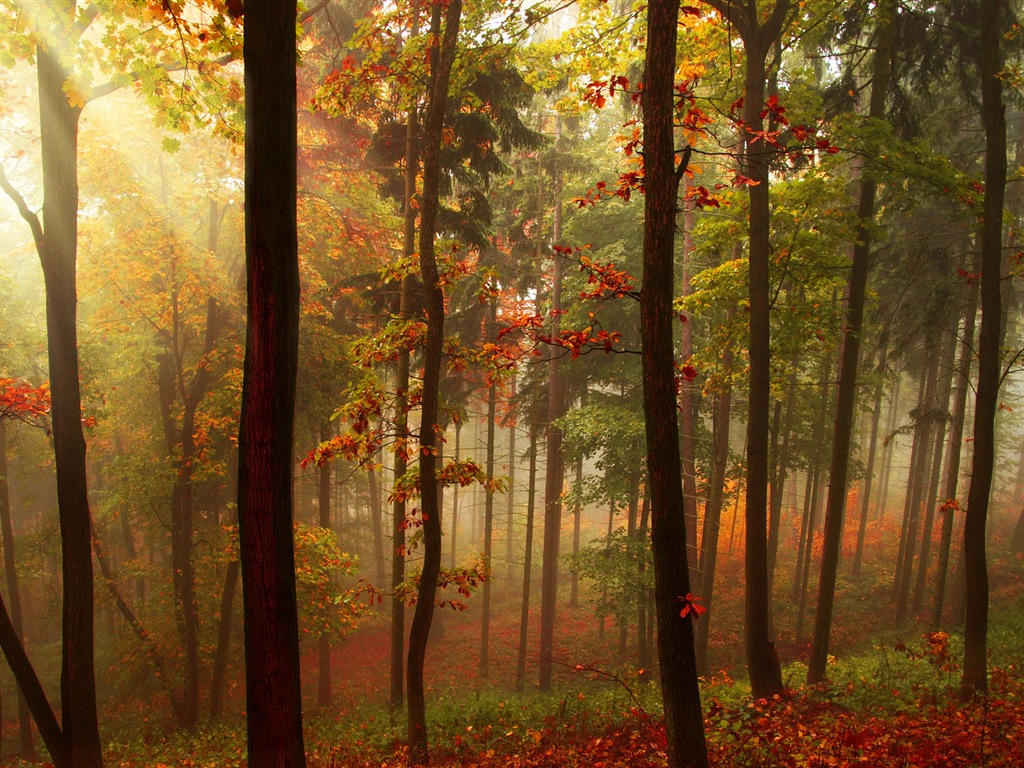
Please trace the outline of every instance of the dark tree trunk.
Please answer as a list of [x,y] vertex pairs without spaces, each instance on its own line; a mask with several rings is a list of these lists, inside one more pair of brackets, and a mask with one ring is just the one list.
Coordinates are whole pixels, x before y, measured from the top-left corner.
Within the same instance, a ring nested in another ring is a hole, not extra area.
[[24,695],[44,743],[56,768],[78,768],[74,762],[71,747],[57,720],[35,671],[25,651],[18,633],[14,627],[3,599],[0,596],[0,646],[20,690]]
[[936,583],[932,606],[930,626],[935,629],[941,627],[949,567],[950,554],[954,530],[954,513],[961,509],[957,499],[968,391],[971,389],[970,372],[974,356],[974,341],[979,293],[978,281],[972,281],[968,288],[968,295],[958,359],[958,369],[956,375],[956,393],[948,438],[947,458],[943,483],[941,512],[942,523],[937,556]]
[[994,428],[1000,380],[1002,215],[1007,170],[1006,129],[1002,90],[1000,40],[1004,29],[1002,10],[1004,4],[996,0],[981,0],[980,67],[983,123],[985,131],[985,192],[981,247],[981,300],[982,316],[979,337],[979,372],[975,408],[972,477],[965,520],[964,547],[966,606],[962,695],[968,697],[987,692],[987,640],[989,592],[986,549],[986,522],[994,464]]
[[[574,477],[575,475],[575,486],[578,494],[573,505],[573,528],[572,553],[575,557],[579,553],[581,540],[582,495],[583,467],[583,459],[581,455],[576,459]],[[579,579],[577,571],[573,569],[571,573],[571,580],[569,605],[573,608],[578,607],[579,599]]]
[[515,689],[522,692],[525,684],[526,664],[531,588],[531,581],[535,509],[537,456],[537,446],[538,438],[536,425],[530,424],[530,431],[527,512],[524,551],[522,593],[521,591],[521,603]]
[[426,331],[423,350],[424,361],[419,444],[420,492],[424,554],[415,610],[410,631],[407,669],[408,691],[408,733],[410,762],[415,765],[427,765],[429,756],[426,724],[424,664],[441,564],[442,526],[436,460],[440,373],[444,326],[444,297],[435,256],[440,180],[440,155],[450,78],[455,55],[462,10],[462,0],[450,0],[444,12],[444,25],[442,38],[442,3],[436,0],[432,6],[429,87],[429,98],[423,132],[423,186],[419,248],[419,267],[425,294]]
[[769,17],[762,24],[756,7],[729,2],[712,4],[723,5],[736,24],[746,49],[745,88],[742,116],[745,132],[742,164],[744,174],[754,182],[749,188],[748,256],[749,264],[749,387],[747,433],[747,476],[745,522],[745,650],[753,697],[768,697],[783,690],[780,662],[770,635],[770,604],[767,545],[770,348],[770,260],[769,163],[771,151],[765,142],[754,140],[765,124],[761,115],[765,103],[767,53],[779,33],[789,9],[789,0],[776,0]]
[[[860,180],[857,210],[858,228],[853,254],[847,300],[845,327],[840,361],[835,422],[829,474],[829,489],[826,503],[823,548],[815,622],[808,668],[808,684],[816,684],[824,679],[827,661],[846,500],[864,310],[871,251],[871,225],[874,219],[876,184],[873,178],[866,175]],[[890,52],[894,28],[895,2],[886,2],[877,8],[879,31],[873,63],[872,84],[868,117],[878,119],[883,117],[890,72]]]
[[[451,531],[450,554],[450,567],[454,569],[456,565],[458,518],[459,485],[455,484],[453,488],[452,501],[452,516]],[[460,461],[460,453],[461,421],[455,421],[455,438],[454,459],[455,463]]]
[[[166,445],[169,455],[174,457],[175,476],[171,500],[171,564],[176,605],[175,610],[178,631],[185,654],[185,685],[179,724],[186,729],[194,728],[198,721],[199,695],[199,619],[193,558],[194,525],[193,478],[195,466],[195,421],[197,410],[209,388],[210,374],[206,361],[214,350],[220,324],[216,300],[211,298],[207,302],[206,325],[203,356],[191,381],[187,383],[179,342],[180,336],[177,299],[174,308],[174,325],[171,336],[172,348],[159,356],[159,384]],[[174,415],[179,397],[182,411],[180,435],[176,426]]]
[[375,569],[375,582],[378,589],[383,589],[386,582],[386,561],[384,549],[384,514],[379,474],[376,470],[370,469],[367,473],[367,483],[368,499],[370,510],[373,539]]
[[[879,497],[877,519],[885,519],[888,502],[890,481],[892,470],[895,440],[884,445],[882,465],[881,492]],[[888,437],[892,435],[896,427],[900,403],[900,396],[902,377],[898,374],[890,397],[885,435]]]
[[[5,577],[10,608],[10,617],[12,625],[19,639],[23,643],[25,638],[22,618],[20,592],[16,565],[13,528],[11,518],[9,479],[7,467],[7,451],[6,428],[4,422],[0,419],[0,532],[3,538],[3,556]],[[31,725],[31,715],[25,695],[19,687],[18,694],[18,714],[20,755],[23,760],[35,761],[35,749]]]
[[[402,592],[405,579],[405,549],[406,503],[403,495],[397,495],[393,505],[392,531],[391,632],[390,678],[390,707],[392,711],[400,710],[405,700],[404,666],[405,662],[405,596]],[[417,140],[418,122],[416,108],[411,108],[408,113],[406,140],[406,155],[404,211],[404,253],[408,259],[416,253],[416,176],[419,165],[419,149]],[[409,436],[407,391],[409,387],[410,352],[404,346],[398,355],[395,409],[395,429],[399,439],[407,441]],[[412,282],[408,275],[401,280],[399,315],[408,320],[412,307]],[[394,476],[396,484],[405,474],[409,462],[404,447],[394,453]],[[417,28],[418,20],[414,18],[413,29]]]
[[[729,434],[731,411],[731,387],[727,382],[718,394],[713,423],[713,468],[709,494],[705,510],[703,532],[701,545],[702,557],[700,567],[702,585],[701,590],[707,612],[696,625],[696,654],[698,673],[706,676],[709,672],[708,646],[711,619],[714,615],[714,588],[726,472],[728,464]],[[722,364],[725,370],[730,369],[732,354],[728,350]]]
[[[321,708],[330,708],[332,701],[331,647],[329,634],[322,631],[318,638],[318,655],[317,668],[318,674],[317,691],[317,705]],[[331,531],[331,475],[332,467],[328,461],[318,467],[318,526]],[[331,423],[323,423],[320,428],[320,438],[323,443],[332,437]]]
[[917,446],[917,461],[913,466],[914,480],[909,502],[907,522],[899,559],[896,564],[898,568],[896,594],[896,619],[897,626],[906,620],[910,605],[910,589],[917,544],[917,538],[921,520],[921,510],[930,477],[930,464],[935,427],[932,415],[935,407],[936,383],[938,372],[938,354],[937,344],[930,334],[926,344],[927,369],[925,373],[925,392],[917,413],[917,419],[919,423]]
[[[82,109],[69,103],[64,87],[71,75],[60,63],[59,54],[40,44],[36,51],[40,112],[40,141],[43,177],[43,232],[33,229],[43,271],[46,300],[48,362],[51,385],[51,409],[62,553],[62,636],[61,707],[64,733],[76,768],[97,768],[102,765],[95,696],[93,570],[90,539],[91,526],[86,473],[86,446],[82,429],[80,385],[76,324],[77,310],[76,272],[78,193],[77,162],[78,123]],[[72,11],[75,3],[69,2],[63,8]]]
[[296,204],[296,5],[294,0],[250,0],[246,3],[244,48],[246,147],[245,212],[248,309],[239,440],[238,515],[244,615],[248,765],[254,768],[299,768],[305,765],[303,738],[293,534],[292,460],[298,343],[299,305]]
[[645,186],[643,272],[640,302],[644,413],[645,417],[648,485],[651,497],[651,535],[654,565],[657,636],[669,767],[707,767],[708,761],[694,652],[693,615],[681,615],[680,597],[687,601],[690,590],[687,528],[680,456],[673,333],[674,237],[676,226],[678,185],[673,138],[673,101],[679,0],[653,0],[648,5],[648,28],[642,104],[644,131]]
[[[509,428],[508,490],[506,496],[506,548],[505,552],[506,564],[506,579],[510,589],[513,585],[514,579],[514,522],[515,500],[515,471],[517,462],[516,455],[516,425],[513,421]],[[516,391],[516,382],[514,377],[511,384],[510,400],[514,400]]]
[[[485,679],[489,676],[489,649],[493,552],[494,494],[490,483],[486,489],[484,517],[484,569],[487,576],[483,585],[479,671],[479,676]],[[488,479],[493,478],[495,465],[496,413],[497,395],[495,382],[491,380],[488,384],[487,403],[487,437],[485,463],[485,472]],[[492,300],[490,310],[490,325],[492,329],[496,326],[497,302]]]
[[948,331],[948,337],[942,351],[939,365],[940,377],[937,387],[936,414],[937,421],[934,426],[934,439],[927,499],[925,503],[925,513],[917,571],[912,600],[912,612],[917,615],[923,610],[926,585],[933,546],[933,530],[942,466],[945,426],[949,408],[953,376],[953,366],[956,349],[957,334],[955,328]]
[[[562,451],[562,431],[555,422],[565,413],[564,388],[560,374],[560,353],[549,349],[548,374],[548,406],[546,436],[546,469],[544,499],[544,533],[542,554],[540,647],[539,656],[539,686],[541,691],[547,691],[551,688],[553,669],[553,644],[558,582],[558,559],[560,546],[562,505],[561,498],[564,473],[564,461]],[[552,338],[558,337],[559,329],[559,313],[561,309],[562,265],[560,256],[556,253],[553,259],[553,281],[551,294],[552,326]],[[553,240],[557,243],[560,235],[557,219]]]
[[852,574],[855,579],[860,576],[863,559],[863,553],[866,535],[877,450],[878,435],[881,413],[881,405],[884,388],[884,374],[886,362],[888,334],[884,333],[879,348],[879,356],[876,371],[877,380],[874,391],[868,452],[858,528],[857,541],[852,567]]
[[233,608],[239,573],[239,562],[233,559],[227,565],[222,593],[218,626],[218,638],[211,682],[210,705],[210,721],[217,721],[222,716],[233,620]]

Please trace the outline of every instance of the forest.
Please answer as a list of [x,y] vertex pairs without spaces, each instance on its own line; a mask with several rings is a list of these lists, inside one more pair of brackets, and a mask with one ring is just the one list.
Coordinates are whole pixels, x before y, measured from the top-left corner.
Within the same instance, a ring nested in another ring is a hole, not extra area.
[[342,768],[401,766],[719,768],[1018,768],[1024,764],[1024,312],[1024,37],[1015,0],[286,0],[0,0],[0,740],[0,766]]

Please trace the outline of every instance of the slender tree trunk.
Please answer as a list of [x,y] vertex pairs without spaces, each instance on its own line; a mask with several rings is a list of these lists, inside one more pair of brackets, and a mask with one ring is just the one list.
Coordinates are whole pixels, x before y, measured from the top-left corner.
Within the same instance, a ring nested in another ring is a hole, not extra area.
[[897,375],[892,393],[890,397],[883,455],[883,467],[881,483],[881,490],[876,518],[881,520],[885,518],[888,502],[890,481],[895,449],[895,440],[891,438],[895,429],[899,411],[902,375]]
[[[863,319],[871,250],[871,225],[874,219],[876,183],[872,178],[865,176],[860,179],[857,210],[858,228],[853,254],[847,300],[845,329],[840,360],[836,412],[829,476],[829,489],[826,504],[823,549],[814,631],[808,667],[808,684],[814,684],[824,679],[827,660],[846,501]],[[892,44],[895,12],[895,3],[890,0],[877,7],[879,33],[873,63],[869,118],[883,118],[890,71],[890,52]]]
[[[454,569],[456,565],[457,537],[458,529],[458,511],[459,485],[455,484],[453,488],[452,501],[452,515],[451,532],[450,555],[450,567]],[[462,426],[461,421],[455,421],[455,440],[454,459],[457,464],[460,460],[460,448],[461,430]]]
[[[393,713],[401,708],[405,700],[404,666],[405,662],[405,596],[403,592],[405,577],[405,547],[406,505],[404,496],[398,494],[393,504],[392,537],[390,696],[390,708]],[[419,149],[417,145],[418,122],[416,108],[410,107],[407,118],[404,214],[404,254],[410,259],[415,253],[417,207],[415,203],[417,170],[419,165]],[[410,358],[408,348],[403,348],[399,353],[397,364],[395,427],[400,439],[409,441],[407,392],[410,380]],[[409,317],[412,307],[412,282],[410,276],[404,276],[401,285],[399,314],[404,320]],[[403,448],[394,453],[394,477],[396,484],[405,475],[408,464],[408,451]],[[414,19],[413,26],[415,31],[418,22]]]
[[245,200],[248,311],[239,442],[239,487],[238,510],[246,663],[246,715],[248,735],[248,765],[252,768],[301,768],[305,767],[294,556],[292,476],[294,414],[298,349],[299,299],[296,204],[296,6],[294,0],[248,0],[245,10],[246,150]]
[[[492,488],[489,484],[486,489],[484,519],[484,570],[487,575],[483,585],[480,650],[478,674],[485,679],[489,676],[489,648],[493,551],[494,496]],[[485,467],[485,472],[488,479],[493,478],[495,465],[496,413],[497,394],[495,381],[491,380],[488,384],[487,405],[487,437]],[[492,300],[490,310],[490,328],[496,327],[497,302]]]
[[525,686],[526,665],[531,587],[531,580],[535,511],[537,454],[537,443],[538,439],[536,425],[530,424],[527,514],[524,549],[523,574],[520,617],[515,689],[521,692]]
[[930,625],[934,630],[941,626],[949,566],[950,553],[954,528],[954,512],[961,508],[957,499],[963,437],[968,392],[971,388],[970,371],[974,355],[974,335],[979,294],[978,281],[972,281],[968,288],[968,295],[960,344],[956,377],[956,392],[948,437],[947,457],[943,483],[941,511],[942,523],[937,556],[936,579]]
[[[6,427],[4,421],[0,418],[0,532],[3,538],[3,553],[5,577],[10,608],[10,617],[12,625],[22,644],[26,641],[23,625],[19,584],[16,565],[13,528],[11,518],[9,479],[7,465],[7,450]],[[19,687],[18,694],[18,714],[20,755],[23,760],[35,761],[35,749],[31,725],[31,715],[25,695]]]
[[[42,231],[37,221],[33,231],[42,266],[46,300],[48,362],[51,385],[51,409],[62,554],[62,638],[61,707],[64,731],[75,768],[97,768],[103,764],[95,698],[93,570],[91,552],[91,525],[86,476],[86,446],[82,428],[76,319],[77,315],[76,271],[78,195],[77,160],[78,124],[82,109],[71,104],[63,88],[72,76],[59,61],[59,50],[40,43],[36,50],[40,114],[40,139],[43,179]],[[74,13],[74,1],[60,4],[55,14]]]
[[[893,587],[894,602],[898,599],[903,573],[902,567],[907,545],[907,539],[911,521],[914,495],[920,472],[921,450],[921,443],[923,431],[923,423],[919,421],[912,415],[915,420],[913,437],[909,461],[906,488],[904,499],[904,507],[898,551],[896,560]],[[918,389],[917,404],[912,414],[921,414],[925,409],[925,393],[927,384],[928,370],[922,370]]]
[[933,530],[942,464],[946,418],[948,414],[953,378],[953,366],[956,349],[956,328],[949,331],[947,341],[942,350],[939,366],[940,374],[936,402],[936,418],[942,417],[934,426],[935,432],[927,499],[925,503],[925,514],[917,572],[912,601],[912,612],[917,615],[923,610],[926,585],[933,545]]
[[[577,495],[573,505],[573,529],[572,552],[573,556],[579,555],[580,547],[581,527],[582,507],[583,458],[581,456],[576,459],[574,476]],[[579,579],[577,572],[574,568],[571,572],[570,607],[574,608],[578,607]]]
[[[516,425],[513,421],[509,427],[508,491],[506,495],[506,549],[505,553],[506,563],[506,579],[510,589],[514,582],[514,526],[516,467],[517,462],[516,451]],[[514,377],[511,383],[510,401],[514,401],[516,390],[516,382]]]
[[[770,633],[770,604],[767,544],[768,486],[768,445],[770,394],[770,259],[769,164],[771,151],[765,142],[755,139],[765,124],[761,115],[765,101],[767,52],[780,32],[789,7],[788,0],[776,0],[769,17],[762,24],[755,7],[753,12],[743,5],[743,20],[738,27],[746,50],[744,101],[742,113],[744,136],[743,173],[754,182],[749,188],[748,254],[749,272],[749,384],[747,434],[747,476],[745,522],[745,650],[753,697],[768,697],[783,690],[780,662]],[[739,10],[732,2],[728,8]]]
[[[696,655],[698,674],[707,675],[710,671],[708,653],[711,621],[714,615],[714,589],[719,537],[729,448],[729,430],[731,414],[731,387],[727,382],[718,394],[713,423],[713,467],[708,499],[705,510],[703,534],[701,545],[702,557],[700,567],[704,604],[708,611],[696,625]],[[722,368],[729,371],[732,356],[731,351],[726,350]]]
[[930,463],[932,456],[932,442],[935,437],[936,427],[934,420],[939,351],[935,342],[926,341],[927,357],[929,361],[926,377],[926,386],[923,407],[919,410],[918,419],[925,419],[921,425],[918,461],[914,469],[915,479],[911,496],[908,521],[901,560],[897,563],[900,570],[896,598],[896,620],[897,626],[907,619],[910,605],[911,582],[916,551],[918,530],[921,522],[921,508],[926,498],[926,485],[931,478]]
[[426,723],[424,664],[440,570],[442,528],[436,458],[440,376],[444,326],[444,298],[435,255],[440,182],[440,154],[451,71],[454,62],[462,9],[462,0],[450,0],[444,11],[444,25],[442,38],[442,2],[437,0],[432,5],[429,88],[429,98],[423,130],[423,187],[419,249],[420,272],[425,295],[426,331],[423,350],[424,360],[419,444],[420,494],[424,552],[416,605],[409,636],[407,675],[408,681],[408,731],[410,764],[427,765],[429,756]]
[[379,590],[383,588],[386,582],[386,562],[384,544],[384,514],[379,474],[376,470],[371,468],[366,472],[368,498],[373,538],[375,570],[375,582]]
[[881,413],[881,405],[884,388],[884,374],[886,362],[888,335],[886,331],[880,343],[874,395],[871,419],[871,425],[868,452],[858,528],[856,548],[852,568],[852,574],[855,579],[860,577],[863,561],[863,553],[866,535],[877,450],[878,435]]
[[218,624],[218,638],[211,682],[210,705],[210,721],[217,721],[222,717],[233,621],[234,603],[240,569],[238,560],[233,560],[228,563],[225,573]]
[[989,592],[986,549],[986,526],[995,455],[994,428],[1000,379],[1001,309],[1002,215],[1007,171],[1006,128],[1002,90],[1002,58],[1000,42],[1004,29],[1001,1],[981,0],[981,62],[982,121],[985,129],[985,193],[981,245],[981,298],[982,316],[979,337],[979,372],[975,409],[972,477],[964,529],[964,553],[966,585],[966,607],[962,693],[965,698],[987,692],[987,640]]
[[[329,633],[322,631],[318,637],[318,652],[317,669],[318,673],[317,692],[317,705],[321,708],[329,708],[332,703],[331,646]],[[325,463],[318,468],[318,525],[328,531],[331,531],[331,463]],[[320,439],[325,442],[331,438],[331,423],[323,423],[320,428]]]
[[[652,0],[648,5],[648,22],[642,105],[644,132],[645,186],[643,274],[640,300],[644,414],[645,418],[648,486],[651,498],[651,536],[654,564],[657,635],[669,768],[703,768],[708,762],[694,650],[693,615],[681,615],[683,607],[690,607],[689,542],[684,500],[677,417],[676,374],[673,337],[674,237],[676,226],[678,185],[673,136],[674,83],[679,0]],[[688,150],[681,162],[688,162]]]
[[[541,625],[539,663],[540,691],[547,691],[551,688],[553,669],[553,644],[558,582],[558,560],[560,545],[562,504],[561,497],[564,473],[564,461],[562,453],[562,431],[557,425],[557,421],[565,412],[564,387],[560,374],[560,353],[549,349],[548,374],[548,420],[546,430],[546,468],[544,502],[544,533],[542,559]],[[556,253],[553,260],[552,305],[552,337],[558,337],[562,284],[562,258]],[[560,208],[556,190],[555,223],[552,239],[556,244],[560,238]]]

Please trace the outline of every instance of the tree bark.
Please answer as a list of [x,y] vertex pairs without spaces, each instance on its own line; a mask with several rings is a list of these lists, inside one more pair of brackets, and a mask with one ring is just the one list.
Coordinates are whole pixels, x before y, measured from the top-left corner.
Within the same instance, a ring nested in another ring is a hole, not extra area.
[[531,589],[531,581],[535,510],[537,455],[537,446],[538,438],[536,425],[530,424],[530,431],[527,513],[524,550],[523,575],[517,659],[515,689],[521,693],[525,684],[526,663]]
[[693,614],[684,614],[681,608],[691,606],[687,530],[677,415],[676,374],[673,337],[674,237],[676,226],[679,176],[676,169],[673,130],[674,83],[679,0],[653,0],[648,5],[648,28],[642,104],[644,135],[645,187],[643,273],[640,299],[643,385],[648,484],[651,500],[651,535],[654,565],[657,637],[669,767],[704,768],[708,763],[694,649]]
[[[52,49],[41,43],[36,50],[40,113],[40,142],[43,178],[42,229],[37,220],[33,231],[43,271],[46,300],[48,366],[51,383],[51,408],[62,553],[62,649],[61,694],[63,729],[75,768],[100,768],[102,761],[95,697],[93,571],[90,540],[91,524],[86,475],[86,447],[82,426],[76,319],[77,315],[76,273],[78,193],[77,158],[78,125],[82,108],[71,104],[63,88],[71,75],[59,60],[59,40]],[[56,15],[74,14],[74,1],[59,4]]]
[[[729,432],[731,413],[731,385],[727,382],[717,396],[713,424],[713,467],[708,499],[705,510],[701,547],[702,555],[700,566],[701,578],[701,590],[707,612],[696,626],[696,656],[698,673],[705,676],[709,673],[708,645],[710,634],[710,624],[714,614],[714,590],[716,567],[721,524],[721,515],[724,498],[726,471],[728,466]],[[732,352],[727,349],[722,367],[727,370],[731,367]]]
[[[539,689],[546,692],[551,688],[553,669],[553,644],[558,582],[558,559],[560,546],[562,505],[561,498],[564,475],[564,460],[562,452],[562,431],[556,421],[565,414],[564,387],[560,374],[560,353],[549,348],[548,375],[548,406],[546,436],[546,467],[544,501],[544,533],[542,555],[540,641],[539,664]],[[562,283],[562,259],[556,252],[553,259],[553,274],[551,294],[552,338],[558,338]],[[556,218],[552,239],[556,244],[561,237],[558,215],[559,207],[556,199]]]
[[455,56],[462,9],[462,0],[450,0],[444,12],[443,39],[442,34],[442,3],[436,0],[431,8],[429,98],[423,132],[423,187],[419,247],[419,264],[425,299],[426,322],[419,444],[420,495],[424,554],[416,605],[409,636],[407,675],[409,757],[412,765],[426,765],[429,758],[426,726],[424,664],[441,564],[442,531],[437,473],[439,389],[444,325],[444,298],[435,255],[440,182],[440,155],[451,72]]
[[[7,465],[7,450],[6,427],[4,421],[0,419],[0,532],[3,538],[3,556],[5,577],[10,605],[10,618],[14,629],[23,644],[25,636],[22,618],[20,592],[16,565],[13,528],[11,518],[9,479]],[[18,712],[20,756],[27,761],[35,761],[35,749],[31,725],[31,715],[25,695],[19,687],[18,694]]]
[[[860,180],[857,214],[858,220],[857,239],[853,249],[844,334],[840,361],[835,423],[829,474],[829,487],[826,504],[823,549],[815,622],[808,668],[808,684],[819,683],[825,676],[846,501],[864,309],[871,252],[871,225],[874,219],[876,182],[866,173]],[[872,84],[868,116],[873,119],[882,119],[888,87],[895,12],[895,3],[890,0],[877,8],[879,29],[872,69]]]
[[985,190],[981,245],[981,301],[982,315],[979,336],[979,372],[975,408],[973,462],[964,533],[964,555],[966,586],[966,615],[964,629],[964,663],[960,694],[966,698],[987,692],[987,640],[989,591],[986,549],[986,523],[995,458],[994,429],[1000,379],[1001,311],[1002,216],[1007,170],[1006,127],[1001,80],[1002,60],[1000,41],[1003,29],[1001,9],[1003,5],[999,0],[981,0],[980,70],[982,102],[982,120],[985,131]]
[[876,371],[877,380],[874,391],[868,452],[858,528],[856,548],[852,568],[852,574],[855,579],[859,578],[863,561],[863,553],[866,535],[877,452],[878,434],[881,415],[881,405],[884,388],[884,375],[886,362],[888,334],[884,332],[879,348],[879,356]]
[[238,513],[245,638],[248,765],[254,768],[301,768],[306,765],[303,740],[293,530],[292,459],[298,349],[299,299],[296,204],[296,5],[294,0],[248,0],[245,9],[245,115],[246,129],[245,214],[248,309],[239,440]]
[[[484,518],[484,570],[487,575],[483,585],[480,651],[479,666],[478,670],[480,677],[486,679],[489,674],[489,650],[493,545],[494,495],[492,487],[486,487]],[[497,395],[495,382],[491,380],[488,384],[487,405],[487,438],[485,462],[485,472],[489,481],[493,478],[495,465],[496,411]],[[490,328],[496,327],[497,302],[492,300],[490,310]]]
[[222,716],[233,619],[233,609],[239,574],[239,560],[231,560],[227,565],[222,593],[218,626],[218,638],[211,681],[210,706],[210,721],[217,721]]

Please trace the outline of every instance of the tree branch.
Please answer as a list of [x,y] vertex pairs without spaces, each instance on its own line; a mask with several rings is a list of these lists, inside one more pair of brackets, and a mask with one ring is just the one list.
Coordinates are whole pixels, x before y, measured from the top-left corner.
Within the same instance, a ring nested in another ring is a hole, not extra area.
[[30,210],[24,198],[16,188],[11,184],[1,162],[0,164],[0,186],[15,204],[20,214],[30,227],[37,250],[42,250],[44,243],[44,234],[41,222],[37,214]]

